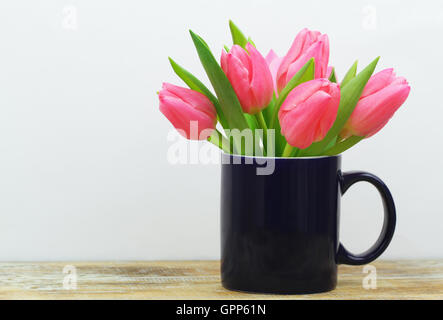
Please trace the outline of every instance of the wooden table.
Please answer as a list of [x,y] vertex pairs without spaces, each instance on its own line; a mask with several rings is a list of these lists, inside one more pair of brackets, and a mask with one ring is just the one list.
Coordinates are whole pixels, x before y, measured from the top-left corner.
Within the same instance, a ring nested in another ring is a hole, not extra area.
[[[0,299],[443,299],[443,260],[435,261],[404,261],[377,261],[370,265],[376,267],[377,289],[363,288],[363,281],[368,275],[361,266],[340,266],[337,290],[328,293],[309,295],[269,295],[247,294],[225,290],[220,284],[219,261],[172,261],[150,262],[64,262],[20,263],[0,263]],[[366,281],[366,287],[373,285],[374,281]]]

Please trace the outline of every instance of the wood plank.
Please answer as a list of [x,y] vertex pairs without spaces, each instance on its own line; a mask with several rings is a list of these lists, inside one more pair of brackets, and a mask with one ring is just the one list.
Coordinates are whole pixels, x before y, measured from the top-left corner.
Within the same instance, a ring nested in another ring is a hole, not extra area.
[[[365,276],[362,266],[339,266],[339,279],[337,289],[328,293],[309,295],[269,295],[249,294],[229,291],[220,286],[219,261],[182,261],[130,262],[76,262],[0,263],[0,299],[443,299],[443,260],[407,261],[377,261],[370,265],[376,266],[377,278],[377,289],[364,289],[362,283]],[[64,289],[63,281],[67,274],[62,271],[66,265],[75,266],[77,277],[77,289]]]

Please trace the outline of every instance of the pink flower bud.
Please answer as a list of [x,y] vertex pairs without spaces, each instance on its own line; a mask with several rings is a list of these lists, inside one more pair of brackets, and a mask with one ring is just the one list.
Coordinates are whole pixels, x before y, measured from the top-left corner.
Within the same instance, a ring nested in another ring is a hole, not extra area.
[[278,55],[271,49],[265,59],[267,63],[271,73],[273,80],[274,87],[274,91],[278,96],[277,83],[276,84],[277,77],[277,73],[281,63],[283,59],[283,57],[278,57]]
[[350,117],[341,132],[339,137],[346,138],[353,135],[363,137],[369,137],[373,135],[383,128],[394,114],[398,108],[402,105],[408,96],[411,88],[405,78],[396,76],[392,68],[381,71],[371,77],[366,85],[358,103]]
[[162,89],[159,93],[160,110],[179,132],[183,136],[188,139],[195,140],[204,140],[208,138],[215,127],[216,121],[216,112],[215,108],[209,99],[201,93],[193,90],[166,83],[164,83]]
[[329,58],[329,41],[328,36],[317,31],[312,31],[306,28],[299,32],[287,54],[283,59],[277,73],[277,85],[279,92],[281,91],[297,72],[312,58],[314,58],[315,68],[315,78],[326,78]]
[[273,83],[272,76],[266,61],[254,46],[248,43],[246,46],[247,51],[235,44],[227,54],[223,49],[221,59],[221,66],[233,87],[240,102],[244,112],[250,114],[254,114],[258,112],[269,104],[273,96]]
[[278,113],[282,134],[290,145],[302,149],[309,147],[313,142],[317,142],[323,139],[335,121],[340,99],[340,90],[338,85],[326,79],[322,78],[306,82],[294,88],[288,95],[281,107]]

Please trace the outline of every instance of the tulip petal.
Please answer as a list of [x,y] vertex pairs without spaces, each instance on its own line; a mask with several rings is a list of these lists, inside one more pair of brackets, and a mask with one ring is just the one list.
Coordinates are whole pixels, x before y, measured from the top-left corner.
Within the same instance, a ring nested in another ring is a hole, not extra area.
[[277,54],[271,49],[266,56],[265,59],[268,65],[270,65],[275,59],[279,58]]
[[325,81],[328,82],[327,80],[323,79],[316,79],[301,84],[294,88],[288,95],[282,105],[280,109],[281,112],[285,112],[289,111],[298,105],[302,103],[320,89],[323,85]]
[[282,133],[286,138],[289,144],[292,146],[302,149],[306,148],[317,140],[322,138],[321,135],[320,124],[327,108],[332,98],[325,91],[318,91],[304,102],[297,106],[291,111],[286,114],[281,124],[282,129]]
[[217,114],[215,108],[211,102],[206,96],[199,92],[190,89],[177,86],[167,83],[163,83],[163,89],[176,96],[180,99],[184,101],[188,104],[192,106],[196,109],[207,114],[210,118],[215,118]]
[[[306,63],[313,57],[306,54],[303,54],[300,58],[290,65],[286,74],[286,78],[284,81],[285,86],[295,74],[300,70],[302,66],[306,64]],[[314,71],[315,73],[316,66],[316,62],[314,59],[314,64],[315,66]],[[279,87],[279,91],[283,90],[281,89],[283,88]],[[314,76],[315,78],[315,74],[314,72]]]
[[395,74],[392,67],[381,71],[375,74],[370,78],[365,87],[362,94],[360,99],[361,99],[375,93],[383,88],[384,88],[390,84],[396,79]]
[[[317,31],[311,31],[305,27],[298,33],[286,55],[283,60],[279,69],[277,77],[284,80],[288,78],[287,73],[289,66],[296,60],[317,40],[321,33]],[[280,83],[278,87],[284,87],[285,84]]]
[[248,53],[241,47],[237,45],[233,45],[228,55],[231,56],[231,55],[236,57],[236,58],[240,60],[242,66],[247,69],[249,76],[249,82],[252,78],[252,67]]
[[254,102],[252,99],[250,84],[249,79],[250,77],[249,72],[243,65],[239,58],[232,54],[228,54],[228,65],[229,73],[227,74],[229,81],[230,81],[245,112],[248,113],[253,106]]
[[316,78],[327,78],[327,72],[329,60],[329,40],[328,35],[324,34],[319,37],[319,42],[322,43],[321,47],[321,51],[319,52],[319,56],[317,57],[318,61],[318,75],[316,72]]
[[228,53],[224,50],[222,48],[222,51],[220,63],[221,67],[225,74],[228,74],[229,72],[229,67],[227,61],[228,57]]
[[[311,54],[304,57],[302,62],[293,65],[297,60],[301,59],[306,52],[315,44],[321,40],[325,45],[320,55],[323,59],[329,56],[329,42],[326,35],[322,35],[319,31],[311,31],[306,28],[299,32],[285,57],[283,59],[277,73],[277,83],[278,91],[281,91],[292,77],[313,55]],[[316,76],[317,78],[325,76],[328,61],[326,59],[326,64],[322,62],[320,63],[315,60],[316,66]],[[290,72],[289,70],[292,65],[292,69]],[[318,55],[316,60],[319,59]]]
[[293,76],[309,59],[314,58],[315,68],[315,78],[322,78],[326,77],[327,67],[329,58],[329,51],[326,36],[325,41],[319,41],[314,44],[293,63],[290,65],[286,75],[286,83],[290,81]]
[[354,135],[370,137],[380,130],[385,125],[407,98],[411,89],[408,85],[400,84],[394,84],[382,89],[375,93],[360,100],[351,116],[348,128]]
[[270,51],[266,57],[266,61],[269,67],[273,80],[274,90],[277,96],[278,96],[277,82],[277,73],[281,63],[283,59],[283,57],[278,57],[273,50],[270,50]]
[[169,58],[170,63],[175,73],[188,85],[190,89],[200,92],[206,96],[210,100],[214,106],[216,110],[217,115],[221,125],[225,130],[229,127],[225,116],[223,111],[220,106],[220,104],[217,98],[205,85],[192,74],[188,71],[179,65],[171,58]]
[[[208,137],[201,135],[201,132],[206,129],[214,128],[214,119],[205,113],[201,112],[197,110],[187,103],[164,89],[159,94],[160,106],[160,110],[179,132],[183,136],[188,139],[197,140],[202,140]],[[197,132],[191,132],[191,121],[197,122]]]
[[280,122],[278,121],[280,114],[280,110],[281,106],[284,102],[291,91],[302,83],[310,81],[314,78],[314,63],[313,59],[310,59],[294,76],[283,89],[279,94],[274,106],[270,120],[269,124],[269,128],[277,130],[275,132],[275,149],[278,155],[282,152],[286,144],[286,139],[282,136],[280,128]]
[[272,99],[274,90],[272,74],[271,73],[265,59],[251,43],[246,43],[246,50],[235,44],[228,53],[222,51],[221,64],[222,68],[233,88],[244,112],[250,114],[254,114],[269,105]]
[[267,106],[270,102],[272,98],[273,94],[273,79],[270,71],[265,59],[264,58],[255,47],[248,43],[246,47],[250,55],[251,65],[253,66],[251,84],[252,93],[255,98],[255,107]]
[[331,98],[323,116],[323,120],[320,124],[320,131],[319,135],[320,139],[316,139],[316,142],[322,140],[326,135],[331,128],[335,121],[337,116],[340,99],[340,89],[338,85],[332,82],[327,88],[326,92],[331,96]]

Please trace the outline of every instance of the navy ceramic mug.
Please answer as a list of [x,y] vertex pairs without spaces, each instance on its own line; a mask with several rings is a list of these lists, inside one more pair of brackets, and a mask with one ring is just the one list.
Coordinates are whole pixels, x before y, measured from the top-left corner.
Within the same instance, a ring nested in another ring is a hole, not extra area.
[[[395,206],[390,192],[384,183],[377,177],[367,172],[341,172],[341,156],[334,156],[303,158],[273,158],[273,174],[257,174],[259,169],[264,167],[263,162],[257,163],[255,159],[265,159],[222,154],[221,194],[221,275],[222,285],[227,289],[261,293],[303,294],[330,291],[337,286],[337,264],[361,265],[369,263],[382,254],[392,239],[396,222]],[[365,181],[374,185],[380,193],[384,207],[384,221],[381,233],[375,244],[363,254],[354,254],[346,250],[339,240],[340,198],[350,186],[359,181]]]

